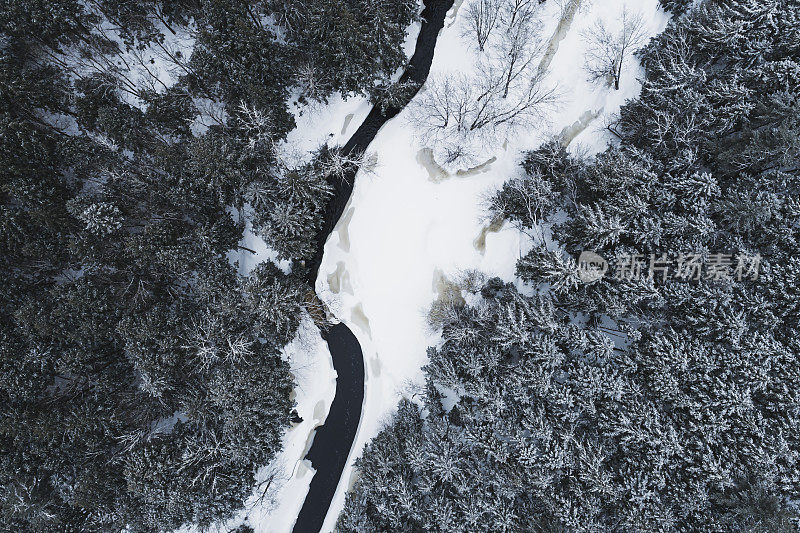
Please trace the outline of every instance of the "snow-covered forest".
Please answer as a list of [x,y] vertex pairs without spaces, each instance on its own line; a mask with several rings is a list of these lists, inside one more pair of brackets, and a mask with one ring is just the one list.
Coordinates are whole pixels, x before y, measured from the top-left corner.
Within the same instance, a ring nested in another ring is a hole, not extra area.
[[[800,228],[800,6],[792,0],[25,0],[0,3],[0,531],[313,533],[436,532],[788,532],[800,529],[800,265],[795,253]],[[324,424],[327,440],[348,428],[332,485],[310,490],[322,477],[309,453]],[[362,409],[337,414],[334,404],[354,384],[363,389]],[[360,352],[346,351],[330,331],[345,327]],[[343,357],[364,375],[343,376]]]
[[406,64],[405,35],[418,15],[416,2],[362,0],[241,2],[196,0],[167,1],[61,0],[0,2],[0,334],[0,531],[169,531],[184,525],[208,526],[230,518],[255,501],[270,499],[274,485],[288,477],[274,460],[283,447],[303,455],[288,432],[305,427],[304,441],[324,413],[333,382],[317,327],[325,325],[325,312],[306,280],[305,263],[313,253],[330,187],[325,177],[349,163],[323,141],[313,146],[286,141],[304,111],[344,96],[370,98]]

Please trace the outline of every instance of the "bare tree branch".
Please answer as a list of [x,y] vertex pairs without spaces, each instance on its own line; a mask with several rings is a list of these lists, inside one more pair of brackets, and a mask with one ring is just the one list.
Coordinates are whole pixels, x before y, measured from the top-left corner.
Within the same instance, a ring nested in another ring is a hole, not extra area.
[[647,37],[641,13],[631,13],[625,6],[617,20],[620,29],[616,31],[609,30],[602,21],[598,20],[584,35],[584,39],[587,44],[587,50],[585,60],[585,69],[589,76],[590,81],[606,81],[609,85],[613,84],[615,90],[619,90],[622,70],[627,59],[639,48],[644,44]]
[[498,21],[503,0],[478,0],[469,4],[466,9],[465,18],[465,25],[462,35],[469,38],[476,38],[479,50],[483,52],[487,42]]

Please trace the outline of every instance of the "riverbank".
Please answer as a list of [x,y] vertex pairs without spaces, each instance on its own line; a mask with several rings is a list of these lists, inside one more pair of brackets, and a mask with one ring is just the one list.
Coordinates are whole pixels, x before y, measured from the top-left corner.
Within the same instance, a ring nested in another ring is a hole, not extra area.
[[[306,457],[316,472],[310,483],[308,492],[293,529],[294,533],[315,533],[323,529],[330,506],[341,480],[342,474],[350,458],[361,417],[364,394],[364,365],[362,349],[356,337],[345,324],[339,323],[324,334],[337,373],[336,394],[324,425],[317,428],[312,445]],[[453,0],[426,0],[421,15],[423,22],[418,35],[415,51],[398,83],[412,82],[419,89],[424,83],[430,71],[437,39],[444,25],[446,16],[453,4]],[[309,282],[315,284],[322,261],[326,242],[339,221],[352,193],[357,170],[354,169],[341,179],[332,180],[334,194],[327,207],[323,228],[318,237],[317,251],[309,267]],[[374,106],[364,121],[343,148],[344,154],[357,154],[365,152],[377,133],[386,122],[398,115],[415,94],[416,90],[410,94],[403,106]]]

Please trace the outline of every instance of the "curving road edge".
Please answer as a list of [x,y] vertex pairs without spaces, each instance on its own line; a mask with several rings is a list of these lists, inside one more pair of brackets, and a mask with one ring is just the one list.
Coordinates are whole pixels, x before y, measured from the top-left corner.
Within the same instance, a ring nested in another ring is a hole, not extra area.
[[[328,344],[337,378],[335,396],[324,425],[316,429],[313,443],[306,456],[315,470],[306,498],[295,523],[292,533],[317,533],[321,530],[356,436],[361,415],[364,393],[364,367],[362,349],[355,336],[344,323],[339,323],[322,335]],[[424,8],[421,14],[422,23],[414,52],[400,82],[413,82],[417,87],[402,106],[385,107],[375,106],[358,129],[343,148],[345,154],[365,152],[381,127],[389,120],[395,117],[416,94],[429,75],[438,36],[444,25],[446,15],[455,0],[424,0]],[[318,233],[316,251],[308,270],[308,282],[314,286],[321,264],[326,240],[341,216],[352,192],[356,173],[355,169],[342,179],[330,180],[335,192],[327,206],[322,230]]]

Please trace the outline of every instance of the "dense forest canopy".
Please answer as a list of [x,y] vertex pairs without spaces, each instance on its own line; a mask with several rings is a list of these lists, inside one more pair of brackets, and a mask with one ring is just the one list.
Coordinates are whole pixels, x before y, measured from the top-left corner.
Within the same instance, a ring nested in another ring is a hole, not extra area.
[[[293,338],[312,292],[304,283],[304,260],[311,256],[330,189],[325,174],[336,163],[335,152],[324,147],[305,163],[284,162],[276,145],[294,126],[290,100],[324,99],[333,91],[370,94],[406,64],[402,44],[418,6],[411,0],[234,1],[224,0],[128,0],[0,1],[0,447],[0,528],[4,531],[160,531],[191,523],[207,524],[232,515],[254,489],[254,472],[274,457],[291,416],[293,379],[279,351]],[[239,250],[246,217],[279,255],[293,262],[289,274],[266,262],[243,278],[227,257]],[[178,75],[175,83],[166,84],[143,57],[155,50]],[[190,42],[189,54],[173,45],[178,38]]]
[[[540,238],[516,266],[524,291],[494,278],[478,289],[464,288],[467,305],[457,305],[444,320],[441,344],[430,349],[423,405],[404,400],[391,424],[371,442],[358,464],[360,474],[337,525],[341,532],[405,531],[622,532],[647,531],[769,532],[796,531],[800,523],[800,343],[800,263],[797,256],[800,210],[800,5],[790,0],[706,0],[688,9],[689,2],[668,2],[681,14],[639,54],[645,73],[641,96],[625,105],[611,128],[617,141],[593,159],[572,155],[555,142],[525,155],[525,177],[508,182],[492,200],[490,210]],[[610,260],[613,271],[634,254],[643,258],[697,254],[707,268],[701,276],[678,276],[674,264],[656,275],[606,276],[588,283],[582,279],[577,257],[586,250]],[[547,246],[539,225],[548,227],[559,247]],[[748,258],[748,276],[737,274],[738,257]],[[749,272],[756,257],[759,271]]]

